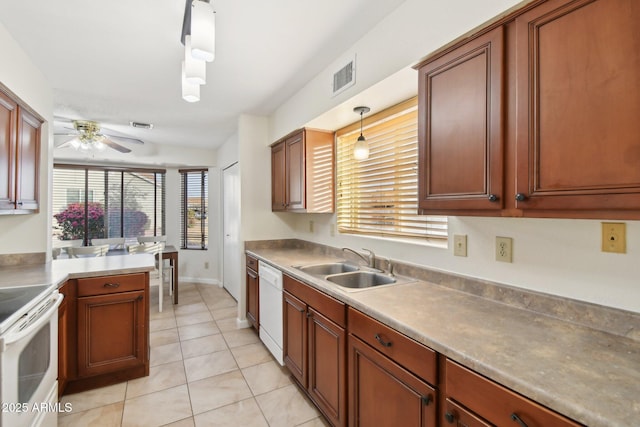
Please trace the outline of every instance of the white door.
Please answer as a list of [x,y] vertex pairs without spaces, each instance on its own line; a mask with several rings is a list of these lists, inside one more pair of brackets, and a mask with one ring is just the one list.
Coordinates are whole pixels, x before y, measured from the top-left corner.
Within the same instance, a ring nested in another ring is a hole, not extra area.
[[240,179],[238,162],[223,170],[223,253],[223,287],[239,302],[240,292],[242,253],[240,246]]

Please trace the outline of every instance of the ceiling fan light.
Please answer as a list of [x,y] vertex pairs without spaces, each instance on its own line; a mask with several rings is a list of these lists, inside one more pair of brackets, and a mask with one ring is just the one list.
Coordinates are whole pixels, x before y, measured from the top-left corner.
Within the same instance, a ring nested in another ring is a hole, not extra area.
[[208,62],[213,62],[215,55],[215,13],[211,4],[200,0],[194,0],[192,4],[191,17],[191,54],[194,58]]
[[200,85],[196,84],[189,83],[186,78],[185,71],[185,63],[186,62],[182,61],[182,97],[185,101],[190,102],[198,102],[200,99]]
[[185,76],[187,81],[192,84],[197,84],[199,85],[206,84],[206,62],[202,60],[196,59],[191,55],[191,36],[186,34],[185,39]]
[[106,145],[100,140],[96,140],[93,144],[95,148],[99,151],[103,151],[106,149]]
[[73,138],[70,142],[69,140],[70,145],[76,150],[77,150],[80,148],[81,144],[80,140],[77,138]]

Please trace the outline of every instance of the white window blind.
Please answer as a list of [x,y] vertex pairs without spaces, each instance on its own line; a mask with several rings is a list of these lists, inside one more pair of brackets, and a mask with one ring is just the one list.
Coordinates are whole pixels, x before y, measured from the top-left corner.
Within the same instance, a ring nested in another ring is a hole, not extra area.
[[366,160],[354,160],[353,149],[360,132],[359,122],[337,131],[337,224],[340,232],[347,233],[400,237],[447,240],[447,218],[443,216],[418,216],[417,189],[417,102],[415,97],[367,119],[363,132],[370,149],[370,157]]
[[204,170],[180,170],[181,178],[181,249],[198,249],[205,250],[208,246],[208,173],[205,168]]

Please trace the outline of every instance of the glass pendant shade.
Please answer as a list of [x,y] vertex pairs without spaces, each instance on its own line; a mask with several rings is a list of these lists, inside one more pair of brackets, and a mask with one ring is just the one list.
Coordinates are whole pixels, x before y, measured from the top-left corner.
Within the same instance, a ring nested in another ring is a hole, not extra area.
[[182,97],[185,101],[190,102],[196,102],[200,100],[200,85],[196,84],[189,83],[186,78],[185,73],[185,63],[186,62],[182,61]]
[[206,84],[206,61],[195,59],[191,53],[191,36],[186,34],[185,39],[185,77],[188,83],[201,85]]
[[356,143],[354,147],[353,155],[356,160],[365,160],[369,158],[369,147],[363,135],[361,134]]
[[213,62],[215,55],[215,14],[212,5],[203,1],[198,0],[194,0],[192,4],[191,17],[191,55],[196,59],[208,62]]

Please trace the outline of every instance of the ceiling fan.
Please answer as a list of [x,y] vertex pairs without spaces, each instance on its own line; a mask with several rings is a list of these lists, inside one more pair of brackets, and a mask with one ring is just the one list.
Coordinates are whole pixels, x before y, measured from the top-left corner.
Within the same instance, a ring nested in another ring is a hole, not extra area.
[[125,142],[139,144],[145,144],[142,140],[134,138],[112,135],[101,132],[101,127],[99,123],[94,121],[78,120],[72,121],[76,133],[56,133],[53,135],[68,136],[72,138],[60,144],[55,148],[62,148],[71,147],[77,150],[81,150],[88,151],[94,149],[102,151],[108,147],[116,150],[122,153],[128,153],[132,150],[114,141]]

